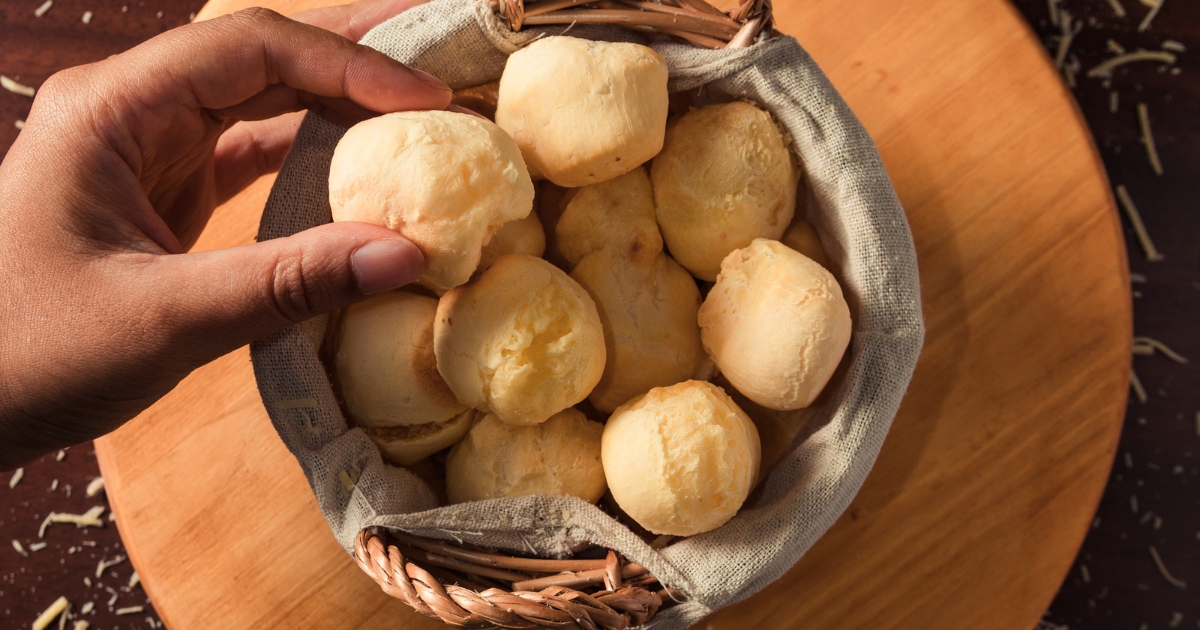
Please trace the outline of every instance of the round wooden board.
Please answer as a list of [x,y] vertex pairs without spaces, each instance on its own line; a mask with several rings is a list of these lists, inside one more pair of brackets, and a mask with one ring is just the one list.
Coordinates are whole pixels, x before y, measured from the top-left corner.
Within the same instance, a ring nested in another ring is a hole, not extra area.
[[[1128,272],[1118,216],[1090,136],[1039,43],[1006,0],[776,0],[779,29],[796,36],[818,61],[875,138],[909,216],[921,266],[928,342],[878,463],[846,514],[786,576],[749,600],[714,614],[704,628],[1032,628],[1051,601],[1084,537],[1112,464],[1126,399],[1132,323]],[[97,445],[110,499],[133,563],[163,619],[171,628],[443,628],[383,594],[335,543],[297,465],[274,434],[255,389],[246,348],[197,371],[161,402]],[[198,248],[211,248],[251,242],[272,178],[265,178],[217,211]],[[321,0],[281,0],[261,3],[291,13]],[[218,0],[202,13],[210,15],[250,5],[242,0]]]

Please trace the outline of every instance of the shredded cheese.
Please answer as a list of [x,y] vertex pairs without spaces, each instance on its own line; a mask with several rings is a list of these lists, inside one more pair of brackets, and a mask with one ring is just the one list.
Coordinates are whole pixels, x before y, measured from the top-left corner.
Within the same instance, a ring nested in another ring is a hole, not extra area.
[[111,594],[111,598],[108,600],[107,605],[111,608],[115,604],[118,599],[119,595],[115,590],[110,587],[105,587],[104,591],[105,590]]
[[1147,402],[1148,398],[1146,391],[1140,381],[1135,372],[1131,369],[1130,374],[1130,385],[1139,401],[1139,402],[1143,403]]
[[82,581],[86,584],[84,585],[90,588],[92,585],[91,579],[90,578],[85,576]]
[[144,607],[140,606],[134,606],[130,607],[121,608],[116,610],[115,614],[120,615],[127,615],[140,613],[144,611]]
[[80,610],[80,614],[87,614],[91,612],[94,608],[94,603],[90,601],[82,606]]
[[66,610],[69,604],[68,600],[61,596],[56,600],[32,623],[32,630],[44,630],[61,614]]
[[95,575],[97,579],[101,578],[104,572],[109,568],[125,562],[128,559],[124,556],[117,555],[113,560],[109,561],[102,559],[98,563]]
[[1117,196],[1133,227],[1146,256],[1149,261],[1159,261],[1165,257],[1156,249],[1143,223],[1137,208],[1124,185],[1117,185],[1116,190]]
[[16,469],[13,474],[9,481],[9,485],[10,489],[15,488],[18,483],[20,482],[24,475],[24,471],[23,467]]
[[1144,0],[1143,0],[1143,4],[1147,4],[1147,6],[1151,6],[1150,10],[1137,28],[1138,32],[1143,32],[1149,29],[1151,23],[1157,15],[1165,2],[1165,0],[1153,0],[1153,4],[1149,4]]
[[1173,361],[1182,364],[1188,363],[1188,359],[1179,354],[1158,340],[1148,337],[1135,337],[1133,341],[1135,346],[1139,346],[1149,347],[1152,351],[1157,350]]
[[[1054,26],[1060,26],[1058,5],[1061,0],[1047,0],[1050,23]],[[502,7],[503,3],[501,3]]]
[[1141,61],[1155,61],[1172,65],[1176,60],[1176,56],[1169,52],[1138,50],[1133,52],[1120,55],[1109,59],[1094,67],[1087,72],[1087,76],[1093,78],[1101,77],[1106,78],[1111,77],[1113,69],[1126,64]]
[[1125,48],[1117,42],[1111,38],[1107,40],[1106,45],[1107,49],[1115,54],[1119,55],[1124,54],[1127,52]]
[[1165,566],[1159,554],[1154,546],[1149,546],[1149,552],[1158,570],[1165,580],[1172,585],[1178,588],[1186,590],[1186,583],[1172,576]]
[[23,129],[25,125],[25,121],[23,120],[17,120],[15,121],[14,122],[14,127],[19,130],[23,130]]
[[88,485],[86,489],[86,495],[89,497],[93,497],[104,489],[104,485],[105,485],[103,477],[95,477]]
[[27,551],[23,547],[19,541],[13,538],[12,543],[13,548],[24,557],[28,557],[29,555]]
[[60,449],[56,455],[56,461],[62,461],[66,456],[66,450],[64,449]]
[[94,15],[92,11],[85,11],[81,19],[82,23],[86,25],[90,24],[91,21]]
[[1090,573],[1086,565],[1080,565],[1080,569],[1082,580],[1083,578],[1084,583],[1091,583],[1091,578]]
[[34,552],[39,551],[47,547],[49,545],[44,542],[37,542],[39,543],[34,543],[29,546],[29,550]]
[[53,6],[53,0],[47,0],[35,10],[35,16],[39,18],[43,17]]
[[1142,142],[1145,147],[1148,160],[1154,173],[1160,177],[1164,174],[1162,164],[1158,155],[1151,128],[1147,105],[1144,103],[1139,103],[1137,108],[1142,137]]
[[1081,21],[1075,22],[1069,13],[1064,8],[1059,11],[1060,16],[1059,21],[1061,32],[1058,38],[1058,46],[1055,58],[1055,65],[1059,70],[1063,69],[1071,44],[1074,38],[1081,30],[1083,25]]
[[51,524],[75,524],[77,528],[90,527],[103,527],[103,522],[99,517],[105,511],[105,507],[101,506],[95,506],[82,515],[57,513],[51,512],[47,517],[39,530],[39,538],[44,538],[44,534],[47,527]]
[[89,622],[85,620],[79,620],[74,622],[73,630],[88,630],[89,626]]
[[1165,40],[1161,45],[1162,49],[1179,53],[1183,53],[1187,50],[1184,44],[1175,40]]
[[134,571],[131,576],[128,583],[128,588],[132,588],[140,583],[140,577],[138,573]]
[[1109,107],[1110,113],[1114,114],[1118,112],[1119,106],[1119,93],[1113,90],[1110,94],[1109,103]]
[[1124,454],[1124,460],[1127,468],[1132,469],[1134,466],[1131,453],[1127,451]]
[[1139,521],[1139,524],[1145,524],[1155,517],[1154,513],[1151,511],[1147,511]]
[[57,490],[58,486],[58,480],[54,478],[51,485],[50,492],[53,492]]
[[73,616],[72,613],[70,604],[68,603],[67,609],[59,618],[58,630],[65,630],[65,626],[69,616],[70,617]]
[[35,96],[36,92],[35,88],[23,85],[3,75],[0,75],[0,86],[9,91],[14,93],[32,98]]
[[1124,18],[1127,14],[1125,9],[1119,0],[1108,0],[1108,3],[1113,10],[1114,14],[1119,18]]
[[1168,623],[1168,627],[1173,628],[1178,627],[1182,622],[1184,618],[1183,614],[1179,612],[1173,612],[1171,620]]

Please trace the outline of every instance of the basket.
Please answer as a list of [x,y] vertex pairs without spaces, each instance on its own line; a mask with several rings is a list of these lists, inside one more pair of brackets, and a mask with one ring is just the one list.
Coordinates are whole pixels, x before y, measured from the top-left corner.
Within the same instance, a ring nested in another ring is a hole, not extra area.
[[[278,434],[300,463],[336,539],[383,590],[425,615],[459,628],[622,628],[645,625],[666,630],[680,630],[722,607],[747,598],[784,574],[844,512],[874,463],[916,364],[923,339],[919,282],[911,234],[874,143],[821,71],[794,39],[774,33],[769,1],[747,0],[726,14],[699,0],[536,0],[433,0],[376,27],[363,41],[395,59],[433,73],[455,89],[456,103],[484,112],[494,103],[496,84],[506,57],[537,37],[521,29],[557,25],[555,31],[598,39],[648,42],[668,60],[673,109],[687,99],[702,105],[720,98],[755,100],[774,113],[806,168],[808,218],[820,235],[855,317],[854,335],[844,363],[808,414],[805,432],[770,441],[782,458],[731,521],[713,531],[678,540],[650,535],[622,516],[617,505],[596,506],[572,497],[517,497],[438,507],[430,461],[405,469],[385,465],[366,433],[349,425],[322,357],[330,318],[317,317],[251,344],[251,355],[260,392]],[[301,128],[264,209],[259,240],[284,237],[331,221],[326,183],[333,149],[346,130],[310,113]]]

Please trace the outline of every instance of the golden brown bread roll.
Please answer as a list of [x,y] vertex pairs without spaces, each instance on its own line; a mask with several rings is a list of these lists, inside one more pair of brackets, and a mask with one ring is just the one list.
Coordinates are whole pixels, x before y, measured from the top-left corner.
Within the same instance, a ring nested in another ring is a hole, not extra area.
[[539,494],[575,496],[592,503],[596,503],[606,490],[605,476],[600,460],[600,441],[603,427],[575,409],[565,409],[541,424],[530,426],[516,426],[502,422],[494,416],[486,415],[474,425],[466,437],[452,449],[447,462],[447,493],[451,503]]
[[545,260],[522,254],[501,256],[468,283],[450,291],[439,301],[434,331],[434,344],[438,370],[460,402],[487,412],[510,424],[538,424],[561,410],[584,400],[601,377],[605,363],[604,335],[594,301],[574,280]]
[[662,250],[663,243],[656,220],[654,202],[650,181],[643,168],[636,168],[630,172],[605,182],[580,188],[567,204],[555,228],[558,250],[570,265],[575,266],[585,255],[606,247],[620,248],[629,259],[643,263],[653,261]]
[[481,413],[476,410],[469,409],[446,421],[426,424],[385,427],[360,427],[363,431],[378,447],[384,459],[396,465],[407,466],[415,463],[458,442],[468,431],[474,418]]
[[757,238],[750,246],[731,252],[722,264],[721,272],[701,307],[698,316],[704,347],[728,381],[750,399],[768,408],[780,410],[798,409],[810,405],[833,374],[850,340],[852,325],[849,308],[838,283],[831,273],[809,258],[775,241]]
[[387,292],[344,309],[338,324],[334,362],[340,388],[348,411],[357,425],[364,427],[389,427],[443,422],[464,411],[467,407],[459,403],[438,372],[433,345],[434,321],[438,300],[406,292]]
[[689,112],[668,129],[663,150],[653,161],[651,171],[658,221],[664,240],[672,256],[698,278],[708,281],[715,279],[723,259],[729,252],[746,246],[756,238],[779,239],[793,218],[799,177],[797,167],[786,138],[767,112],[752,104],[740,101],[709,106]]
[[639,264],[627,258],[624,250],[606,248],[586,255],[570,274],[595,300],[603,326],[607,355],[603,375],[588,398],[597,409],[608,413],[623,403],[654,388],[679,383],[696,375],[705,357],[697,321],[700,294],[693,277],[667,255],[659,253],[648,264]]
[[484,268],[497,258],[503,255],[517,253],[540,257],[545,253],[546,245],[546,237],[541,223],[536,212],[531,211],[528,216],[503,224],[492,238],[482,249],[479,267]]
[[800,218],[795,218],[779,240],[786,246],[808,257],[827,269],[829,268],[828,259],[816,231],[810,223]]
[[553,35],[538,40],[511,55],[502,74],[495,117],[497,123],[517,141],[530,171],[564,187],[577,187],[602,182],[629,171],[653,157],[662,147],[668,105],[667,68],[664,59],[650,48],[638,44],[595,41]]
[[609,488],[618,505],[640,525],[653,533],[688,536],[715,529],[732,518],[745,500],[757,478],[761,454],[758,434],[752,421],[719,387],[702,381],[690,381],[663,388],[656,388],[618,408],[609,419],[602,437],[602,461]]
[[527,216],[532,208],[533,185],[516,144],[500,127],[479,117],[446,111],[393,112],[353,126],[337,145],[329,172],[329,198],[334,221],[359,221],[381,225],[402,233],[420,247],[425,257],[425,270],[417,282],[440,293],[466,281],[478,266],[482,247],[502,224]]

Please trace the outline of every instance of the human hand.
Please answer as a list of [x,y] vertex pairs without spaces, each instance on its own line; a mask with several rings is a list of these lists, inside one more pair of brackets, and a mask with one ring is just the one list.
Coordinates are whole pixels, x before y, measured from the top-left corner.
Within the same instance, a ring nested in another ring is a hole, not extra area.
[[[173,30],[105,61],[60,72],[42,85],[25,127],[0,166],[0,390],[0,468],[10,468],[46,452],[107,433],[150,405],[197,367],[266,334],[414,280],[423,266],[421,252],[399,234],[382,227],[353,223],[327,224],[284,239],[202,253],[184,253],[196,240],[215,207],[262,174],[279,168],[300,119],[286,113],[310,108],[346,124],[378,112],[447,108],[452,93],[440,82],[331,32],[254,9]],[[412,0],[373,0],[353,5],[310,12],[298,17],[357,39],[373,25],[416,3]]]

